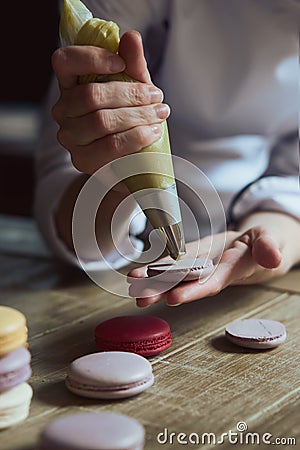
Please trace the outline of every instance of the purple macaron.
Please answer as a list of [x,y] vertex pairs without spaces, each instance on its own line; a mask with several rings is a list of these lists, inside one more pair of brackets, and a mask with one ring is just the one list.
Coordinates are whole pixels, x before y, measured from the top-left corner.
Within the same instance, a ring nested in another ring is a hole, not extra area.
[[11,352],[0,358],[0,392],[5,391],[14,387],[26,381],[30,378],[31,374],[31,365],[30,367],[31,356],[30,352],[24,347],[20,347],[15,350]]
[[80,413],[66,416],[57,419],[49,423],[42,432],[39,439],[37,450],[141,450],[144,448],[145,436],[145,429],[137,420],[125,415],[105,411],[97,413]]

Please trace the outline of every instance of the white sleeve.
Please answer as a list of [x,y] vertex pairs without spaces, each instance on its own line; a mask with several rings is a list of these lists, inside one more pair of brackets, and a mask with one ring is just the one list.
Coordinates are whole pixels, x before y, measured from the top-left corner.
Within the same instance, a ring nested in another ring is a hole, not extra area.
[[[68,248],[58,235],[55,223],[55,214],[59,203],[66,189],[81,173],[73,167],[69,153],[58,142],[56,137],[57,131],[57,126],[51,117],[50,110],[58,95],[57,83],[55,79],[52,84],[48,100],[45,109],[45,116],[43,122],[42,131],[35,157],[36,182],[34,204],[34,215],[41,233],[53,254],[64,261],[72,264],[79,265],[76,255]],[[105,257],[111,266],[116,269],[128,264],[128,260],[135,260],[140,254],[143,249],[143,242],[135,236],[142,232],[146,224],[145,214],[136,214],[141,211],[133,198],[128,211],[128,218],[124,222],[129,223],[129,231],[132,245],[128,245],[128,227],[124,226],[124,232],[120,232],[115,243],[118,250]],[[84,257],[86,267],[92,270],[102,270],[108,268],[107,262],[99,260],[99,252],[91,250],[86,251]]]
[[300,170],[299,139],[296,134],[281,140],[274,148],[271,157],[269,167],[263,176],[245,188],[237,197],[233,202],[231,210],[231,217],[235,222],[240,220],[251,213],[257,211],[272,211],[286,213],[300,220],[300,191],[299,178]]

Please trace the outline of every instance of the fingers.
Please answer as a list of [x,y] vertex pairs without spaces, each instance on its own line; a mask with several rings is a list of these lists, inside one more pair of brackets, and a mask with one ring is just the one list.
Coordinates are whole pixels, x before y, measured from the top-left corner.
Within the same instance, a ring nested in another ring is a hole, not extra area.
[[64,91],[61,98],[54,106],[52,112],[55,120],[60,124],[66,118],[72,118],[84,116],[100,109],[110,109],[148,105],[160,103],[163,101],[163,94],[161,90],[153,85],[138,83],[114,82],[106,83],[91,83],[84,85],[78,85],[73,89],[69,89]]
[[[137,306],[142,307],[146,307],[159,301],[164,297],[165,292],[167,292],[169,287],[168,283],[158,283],[155,278],[147,277],[134,277],[137,273],[135,269],[134,271],[130,272],[133,273],[133,276],[128,276],[127,280],[130,285],[129,288],[129,296],[137,298],[136,302]],[[141,273],[138,274],[141,275]]]
[[130,280],[132,278],[142,278],[147,276],[147,266],[141,266],[143,267],[139,267],[132,270],[128,273],[128,280]]
[[158,283],[154,277],[147,277],[147,266],[141,266],[143,267],[136,268],[132,270],[128,273],[127,280],[129,284],[129,295],[136,298],[136,302],[137,306],[142,308],[147,307],[162,300],[164,298],[165,294],[172,286],[162,282]]
[[133,278],[129,280],[130,284],[129,290],[129,294],[131,297],[142,298],[148,298],[152,301],[155,301],[156,297],[159,297],[167,291],[169,286],[168,283],[158,282],[151,277],[144,278]]
[[[139,292],[139,297],[137,300],[137,306],[143,307],[148,306],[161,300],[166,298],[168,306],[176,306],[206,297],[215,295],[230,285],[245,284],[249,284],[271,279],[280,268],[282,260],[280,248],[280,242],[268,231],[261,227],[253,227],[245,233],[239,236],[235,233],[228,236],[225,247],[226,249],[222,255],[215,271],[205,280],[179,283],[179,285],[169,289],[166,288],[164,293],[158,290],[155,285]],[[145,268],[139,268],[132,272],[132,276],[145,276]]]
[[228,264],[220,264],[217,268],[213,275],[209,278],[200,282],[198,280],[189,282],[184,282],[169,290],[165,286],[165,292],[162,293],[153,285],[151,290],[147,289],[140,291],[140,295],[136,301],[137,306],[142,307],[146,307],[165,299],[166,299],[167,305],[172,306],[176,306],[206,297],[216,295],[230,283],[230,279],[232,268],[232,266]]
[[135,127],[160,123],[169,116],[170,110],[168,106],[163,104],[156,104],[150,106],[112,109],[102,109],[79,118],[70,118],[65,120],[62,125],[62,129],[60,133],[60,142],[65,146],[70,148],[76,146],[86,146],[97,140],[109,135],[126,131]]
[[88,174],[92,174],[106,164],[119,158],[136,152],[149,145],[150,145],[160,138],[162,132],[162,128],[160,124],[153,124],[155,125],[141,126],[133,128],[127,131],[108,135],[85,146],[70,147],[67,142],[67,139],[71,136],[67,136],[60,131],[58,133],[58,141],[70,151],[73,165],[80,171]]
[[[142,278],[147,276],[147,267],[143,266],[135,269],[129,273],[131,284],[130,295],[136,298],[136,303],[138,307],[146,307],[158,302],[166,299],[169,306],[176,306],[182,303],[188,302],[202,297],[217,294],[221,288],[219,281],[220,277],[214,273],[214,279],[210,281],[209,285],[204,288],[203,279],[200,285],[199,281],[181,283],[181,284],[174,288],[174,283],[170,283],[169,287],[166,282],[158,286],[155,282],[155,278],[146,278],[146,284],[142,285],[134,282],[134,278]],[[229,246],[229,241],[233,242],[233,236],[236,237],[238,233],[230,232],[226,234],[222,233],[213,236],[212,240],[210,236],[204,238],[200,241],[191,242],[186,245],[187,255],[192,257],[196,257],[200,255],[206,256],[210,250],[210,257],[215,257],[222,253],[225,245]],[[159,262],[170,259],[168,256],[159,260]],[[223,278],[225,273],[223,269]],[[225,281],[222,285],[225,286]]]
[[273,269],[279,267],[282,259],[282,256],[277,243],[275,241],[272,236],[269,236],[266,232],[256,238],[253,243],[252,252],[254,259],[259,265],[268,269]]
[[124,33],[120,41],[119,50],[119,55],[122,57],[126,64],[125,72],[130,76],[136,80],[145,83],[151,83],[151,80],[146,61],[144,55],[143,45],[142,41],[141,36],[137,31],[131,31]]
[[54,118],[60,127],[57,135],[59,143],[71,153],[73,163],[77,169],[85,173],[91,174],[107,163],[115,159],[135,152],[155,142],[160,136],[162,131],[160,123],[168,117],[170,110],[168,106],[156,102],[162,100],[163,95],[161,91],[153,86],[145,85],[141,83],[132,83],[114,82],[101,84],[93,83],[63,91],[59,100],[53,108],[52,113]]
[[252,260],[250,252],[246,245],[241,244],[228,249],[224,252],[215,270],[208,278],[186,283],[182,283],[167,293],[167,304],[170,306],[176,306],[180,304],[186,303],[203,298],[216,295],[230,285],[236,284],[236,281],[245,278],[249,277],[255,272],[255,265]]
[[[176,306],[206,297],[212,296],[217,294],[228,286],[235,283],[241,279],[249,277],[255,272],[256,264],[253,263],[251,253],[248,246],[244,243],[237,240],[232,243],[231,248],[228,248],[223,254],[214,272],[208,278],[189,282],[184,282],[162,294],[155,293],[155,286],[152,286],[151,296],[145,297],[146,291],[141,292],[140,296],[137,300],[137,306],[145,307],[166,298],[168,306]],[[136,272],[139,276],[143,273]]]
[[181,285],[175,288],[168,293],[167,298],[167,305],[172,306],[176,306],[206,297],[212,296],[218,293],[222,290],[221,282],[217,278],[213,278],[206,282],[206,284],[200,285],[198,281],[189,282]]
[[[92,46],[72,46],[57,50],[52,56],[52,64],[60,86],[61,96],[57,103],[53,106],[52,115],[60,127],[57,136],[58,140],[70,153],[73,164],[79,171],[90,174],[109,162],[126,155],[136,152],[158,140],[162,132],[161,123],[169,116],[170,110],[168,106],[161,103],[164,94],[151,83],[144,55],[141,37],[138,32],[127,32],[122,38],[120,45],[120,56]],[[78,85],[78,76],[94,73],[101,74],[109,74],[118,73],[124,70],[128,68],[127,73],[141,82],[133,83],[118,82],[92,83],[88,85]]]
[[121,57],[106,50],[92,46],[71,46],[57,49],[52,56],[52,66],[60,85],[61,89],[69,89],[76,86],[78,82],[78,76],[96,73],[97,74],[111,74],[121,72],[125,70],[125,63]]
[[93,46],[70,46],[57,49],[52,56],[52,66],[62,89],[69,89],[77,85],[79,75],[86,75],[94,73],[99,74],[114,74],[124,71],[133,78],[138,81],[145,83],[151,83],[151,79],[147,68],[147,64],[144,55],[142,39],[139,33],[135,31],[131,31],[124,34],[121,39],[119,47],[119,54],[115,54],[104,49]]
[[241,236],[238,240],[247,244],[251,249],[253,259],[256,263],[265,268],[269,269],[273,269],[279,267],[282,259],[280,248],[280,244],[279,240],[268,231],[261,227],[253,227]]

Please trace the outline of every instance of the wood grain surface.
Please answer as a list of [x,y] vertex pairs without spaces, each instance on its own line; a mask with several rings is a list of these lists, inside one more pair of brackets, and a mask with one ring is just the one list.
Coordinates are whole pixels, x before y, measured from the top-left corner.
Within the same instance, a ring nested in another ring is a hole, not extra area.
[[[29,346],[32,356],[32,376],[30,380],[34,393],[29,416],[25,422],[0,432],[0,450],[34,450],[38,436],[45,425],[55,418],[80,411],[112,411],[126,414],[139,420],[146,429],[146,450],[191,448],[208,449],[220,447],[224,449],[249,447],[262,449],[273,448],[261,441],[264,434],[270,433],[270,442],[275,442],[275,438],[285,438],[275,448],[300,448],[300,336],[299,331],[300,309],[300,269],[295,269],[283,278],[261,285],[228,288],[216,296],[174,308],[168,307],[162,303],[146,309],[136,309],[134,299],[112,295],[95,284],[82,272],[56,262],[45,248],[33,223],[9,218],[0,218],[0,265],[1,269],[0,288],[0,303],[17,308],[26,315],[29,329]],[[65,387],[66,368],[74,358],[97,351],[93,338],[94,328],[99,322],[117,315],[156,315],[169,322],[173,335],[173,345],[159,356],[150,358],[156,380],[152,387],[138,396],[120,401],[97,401],[72,395]],[[257,351],[236,347],[224,338],[225,325],[234,319],[256,317],[280,320],[286,327],[288,336],[285,343],[273,350]],[[232,445],[225,436],[223,444],[213,444],[213,435],[218,439],[230,430],[240,439],[252,432],[252,438],[260,439],[261,443]],[[243,421],[248,429],[243,433],[237,432]],[[297,445],[288,444],[288,438],[296,438]],[[213,434],[204,436],[204,443],[200,442],[204,432]],[[189,437],[192,443],[184,444],[178,441],[187,442]],[[196,444],[196,434],[200,441]]]

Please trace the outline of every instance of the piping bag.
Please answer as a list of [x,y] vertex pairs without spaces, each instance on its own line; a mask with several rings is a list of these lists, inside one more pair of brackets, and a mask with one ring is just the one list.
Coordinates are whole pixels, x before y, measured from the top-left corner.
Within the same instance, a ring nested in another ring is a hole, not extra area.
[[[154,143],[131,155],[112,162],[112,169],[123,181],[149,220],[154,229],[158,231],[165,244],[168,254],[175,260],[182,258],[186,252],[182,221],[175,180],[168,131],[167,123],[165,120],[162,125],[163,130],[160,138]],[[116,23],[96,18],[80,0],[64,0],[59,27],[61,45],[93,45],[106,49],[117,54],[119,45],[119,28]],[[124,81],[129,82],[137,82],[123,72],[118,74],[104,75],[90,74],[79,77],[79,83],[84,84],[92,82]]]

